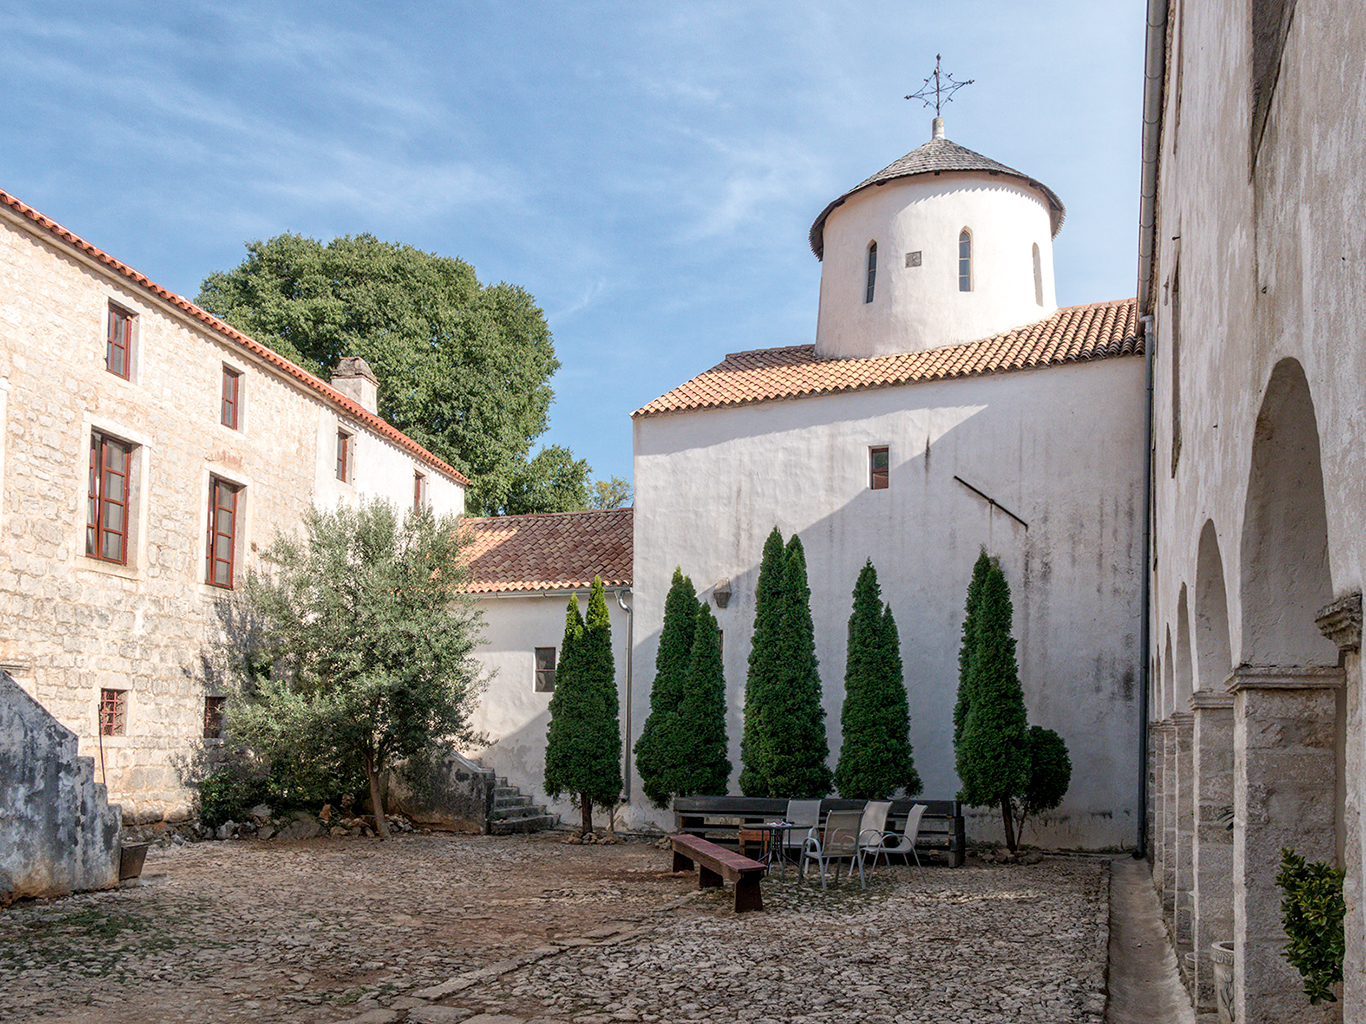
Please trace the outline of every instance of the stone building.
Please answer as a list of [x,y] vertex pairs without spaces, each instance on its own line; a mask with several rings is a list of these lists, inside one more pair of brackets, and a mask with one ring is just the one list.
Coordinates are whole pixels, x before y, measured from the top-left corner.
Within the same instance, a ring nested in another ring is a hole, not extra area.
[[207,689],[200,661],[218,607],[255,553],[279,531],[294,531],[305,508],[380,496],[406,508],[423,501],[439,513],[461,513],[467,479],[376,415],[376,379],[362,360],[345,361],[330,386],[0,191],[0,666],[73,733],[128,822],[183,816],[189,803],[172,761],[218,731],[219,695]]
[[[912,720],[911,738],[926,797],[953,798],[958,791],[951,737],[965,592],[980,549],[998,557],[1012,588],[1021,672],[1031,722],[1060,732],[1077,767],[1066,802],[1027,839],[1065,847],[1118,848],[1133,844],[1139,825],[1144,411],[1144,367],[1133,300],[1057,308],[1051,244],[1065,214],[1060,199],[1038,180],[946,139],[938,118],[930,141],[830,202],[811,227],[811,247],[823,264],[815,344],[737,353],[634,413],[635,559],[635,706],[647,706],[669,577],[679,565],[714,608],[722,632],[731,761],[738,771],[747,660],[761,547],[774,526],[801,537],[806,553],[832,765],[837,752],[851,592],[864,559],[871,559],[899,627]],[[975,839],[999,835],[999,814],[984,810],[969,827]],[[659,821],[636,785],[631,814]]]
[[[1155,881],[1179,949],[1195,951],[1194,990],[1201,1005],[1212,1003],[1210,943],[1233,942],[1235,1013],[1240,1024],[1366,1020],[1366,942],[1363,938],[1363,749],[1360,599],[1366,567],[1366,418],[1362,414],[1366,380],[1366,264],[1362,228],[1366,199],[1366,9],[1316,0],[1194,4],[1149,0],[1139,303],[1153,364],[1152,509],[1148,816]],[[1274,884],[1282,846],[1346,869],[1346,975],[1342,1002],[1310,1006],[1297,974],[1281,956],[1280,894]]]
[[[468,753],[516,786],[544,799],[544,767],[549,702],[554,693],[556,665],[565,629],[567,602],[575,594],[584,613],[593,577],[600,576],[606,589],[623,735],[648,712],[648,701],[639,712],[632,702],[632,508],[563,513],[476,518],[465,520],[471,531],[469,592],[478,600],[485,624],[484,641],[475,653],[487,685],[470,723],[483,737]],[[579,808],[571,799],[545,802],[565,819],[577,819]],[[624,778],[630,780],[634,762],[624,753]]]

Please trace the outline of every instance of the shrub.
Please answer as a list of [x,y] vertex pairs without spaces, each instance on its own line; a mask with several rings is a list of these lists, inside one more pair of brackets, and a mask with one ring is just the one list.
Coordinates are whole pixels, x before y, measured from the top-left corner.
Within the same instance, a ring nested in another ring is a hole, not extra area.
[[1344,872],[1323,862],[1308,862],[1290,849],[1282,849],[1282,860],[1276,883],[1284,895],[1281,906],[1284,927],[1289,942],[1283,954],[1288,962],[1298,970],[1304,980],[1304,991],[1313,1004],[1337,1000],[1330,986],[1342,981],[1345,945],[1344,930],[1345,905],[1343,891]]

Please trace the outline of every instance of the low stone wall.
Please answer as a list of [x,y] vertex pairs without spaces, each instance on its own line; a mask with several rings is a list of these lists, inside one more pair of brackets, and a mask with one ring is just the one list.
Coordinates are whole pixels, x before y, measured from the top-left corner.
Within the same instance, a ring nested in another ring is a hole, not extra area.
[[20,897],[44,897],[117,886],[119,878],[121,808],[107,805],[105,787],[94,781],[93,760],[77,756],[78,738],[19,687],[8,674],[0,670],[0,906]]
[[420,825],[459,832],[485,832],[489,830],[493,807],[493,792],[496,780],[494,772],[472,762],[449,748],[434,766],[419,778],[406,780],[397,772],[389,774],[385,799],[387,811],[405,815]]

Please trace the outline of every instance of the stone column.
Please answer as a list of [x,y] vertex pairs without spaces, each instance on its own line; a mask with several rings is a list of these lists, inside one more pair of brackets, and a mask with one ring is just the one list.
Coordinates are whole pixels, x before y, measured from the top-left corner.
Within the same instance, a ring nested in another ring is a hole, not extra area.
[[1169,932],[1174,933],[1174,922],[1176,895],[1177,857],[1177,741],[1175,723],[1169,718],[1164,724],[1163,797],[1163,841],[1162,910]]
[[1362,600],[1359,592],[1333,602],[1319,612],[1316,621],[1323,634],[1338,646],[1345,680],[1346,741],[1344,754],[1345,796],[1341,826],[1346,912],[1344,926],[1345,938],[1344,976],[1342,1007],[1343,1021],[1366,1021],[1366,921],[1363,909],[1363,863],[1366,859],[1366,840],[1361,809],[1366,783],[1366,734],[1363,730],[1361,641],[1362,625]]
[[1192,759],[1193,715],[1190,711],[1173,713],[1174,771],[1176,793],[1175,798],[1174,853],[1175,862],[1173,936],[1180,956],[1192,948],[1192,896],[1194,807],[1193,792],[1194,777]]
[[1152,723],[1150,729],[1153,745],[1153,812],[1154,818],[1151,839],[1153,854],[1153,883],[1160,901],[1165,901],[1167,864],[1167,851],[1166,803],[1168,774],[1167,769],[1167,739],[1171,724],[1166,721]]
[[1234,698],[1234,871],[1235,1007],[1238,1024],[1323,1024],[1340,1019],[1337,1004],[1310,1005],[1299,975],[1281,956],[1286,940],[1281,922],[1279,889],[1274,885],[1282,847],[1291,847],[1310,860],[1336,861],[1336,732],[1337,692],[1343,681],[1340,667],[1241,666],[1235,670],[1229,689]]
[[1233,871],[1233,697],[1225,692],[1198,690],[1192,696],[1193,737],[1192,754],[1194,780],[1192,867],[1192,938],[1197,960],[1193,989],[1197,1007],[1214,1009],[1213,971],[1209,951],[1211,943],[1233,939],[1232,875]]

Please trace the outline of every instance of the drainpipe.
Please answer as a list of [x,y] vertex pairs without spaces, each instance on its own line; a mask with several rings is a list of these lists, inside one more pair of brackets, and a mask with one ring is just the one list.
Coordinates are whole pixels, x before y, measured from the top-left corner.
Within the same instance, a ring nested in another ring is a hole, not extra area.
[[1141,625],[1140,720],[1137,843],[1134,857],[1148,856],[1147,808],[1148,751],[1151,644],[1152,505],[1153,499],[1153,368],[1157,339],[1153,314],[1153,291],[1156,250],[1157,193],[1166,64],[1168,0],[1148,0],[1146,21],[1138,281],[1137,303],[1142,325],[1145,359],[1145,453],[1143,535],[1142,549],[1144,560],[1141,589],[1142,619]]
[[616,592],[617,603],[627,615],[626,677],[625,684],[624,723],[625,748],[623,762],[623,803],[629,804],[631,799],[631,744],[632,712],[632,672],[633,650],[633,607],[623,600],[624,596],[631,593],[628,587]]

